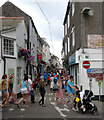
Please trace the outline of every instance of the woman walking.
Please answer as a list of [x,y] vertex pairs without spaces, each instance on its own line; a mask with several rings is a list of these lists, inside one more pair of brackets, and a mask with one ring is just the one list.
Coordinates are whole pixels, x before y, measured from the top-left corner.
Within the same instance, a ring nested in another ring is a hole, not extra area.
[[11,95],[12,97],[12,99],[15,104],[15,98],[13,90],[13,83],[12,78],[13,80],[13,75],[10,75],[9,79],[8,80],[8,90],[9,94],[8,99],[8,101]]
[[21,81],[21,85],[20,83],[22,97],[17,104],[18,107],[20,107],[20,103],[24,100],[25,102],[24,107],[27,108],[29,106],[27,105],[28,99],[29,90],[28,87],[28,76],[25,76],[23,80]]
[[0,82],[1,90],[3,98],[2,102],[1,107],[5,107],[5,105],[7,102],[8,95],[7,94],[7,80],[6,80],[7,78],[7,74],[5,74],[2,76],[2,80]]
[[40,92],[41,97],[42,97],[38,103],[41,105],[41,101],[42,102],[42,106],[45,107],[44,103],[44,99],[45,93],[46,92],[45,89],[45,83],[43,79],[40,84],[39,92]]
[[57,100],[60,98],[61,98],[61,102],[63,106],[63,98],[62,85],[61,79],[59,78],[57,82],[57,86],[59,87],[59,90],[56,91],[56,97],[55,95],[56,101],[55,99],[55,104],[57,104]]

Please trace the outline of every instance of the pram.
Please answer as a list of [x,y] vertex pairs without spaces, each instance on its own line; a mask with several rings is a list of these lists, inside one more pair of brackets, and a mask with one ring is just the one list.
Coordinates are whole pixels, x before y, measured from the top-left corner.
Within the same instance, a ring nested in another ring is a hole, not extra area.
[[92,91],[88,90],[83,90],[85,91],[79,92],[80,98],[80,100],[77,105],[79,111],[82,111],[84,113],[87,111],[91,111],[93,115],[97,115],[98,111],[96,105],[95,105],[91,102],[91,98],[95,96],[94,95]]

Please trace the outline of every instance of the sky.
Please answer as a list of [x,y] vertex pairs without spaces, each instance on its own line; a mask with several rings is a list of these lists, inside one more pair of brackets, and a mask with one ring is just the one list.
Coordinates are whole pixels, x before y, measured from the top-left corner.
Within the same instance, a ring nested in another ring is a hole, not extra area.
[[[63,23],[67,7],[68,1],[70,0],[9,0],[11,2],[21,9],[30,16],[31,16],[34,22],[36,28],[38,32],[41,37],[46,38],[47,43],[50,45],[50,52],[54,54],[61,59],[62,42],[64,32],[63,34],[63,27],[64,29]],[[9,1],[7,0],[0,0],[0,6],[6,2],[7,1]],[[39,6],[38,7],[37,1],[39,3]],[[45,17],[42,12],[43,10],[43,13],[44,11]],[[40,6],[41,7],[42,11],[40,9],[39,7]],[[47,16],[48,22],[46,19]],[[50,26],[49,28],[49,24],[50,22]],[[51,35],[50,37],[50,33],[51,31]]]

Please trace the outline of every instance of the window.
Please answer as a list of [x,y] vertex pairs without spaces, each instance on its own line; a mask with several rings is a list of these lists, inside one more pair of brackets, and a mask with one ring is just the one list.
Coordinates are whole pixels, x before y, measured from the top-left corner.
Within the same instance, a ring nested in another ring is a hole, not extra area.
[[67,55],[67,43],[65,43],[65,55]]
[[72,45],[75,46],[75,27],[76,26],[72,27]]
[[4,39],[4,46],[3,44],[4,48],[4,54],[7,55],[14,55],[14,40],[9,39],[5,38]]
[[67,33],[67,26],[66,22],[64,28],[65,32],[65,36]]
[[72,17],[74,15],[75,11],[75,2],[72,2]]
[[70,12],[68,15],[68,29],[70,25]]
[[21,78],[21,74],[22,70],[21,72],[21,67],[17,67],[17,83],[20,84]]
[[70,50],[70,38],[68,36],[68,53]]

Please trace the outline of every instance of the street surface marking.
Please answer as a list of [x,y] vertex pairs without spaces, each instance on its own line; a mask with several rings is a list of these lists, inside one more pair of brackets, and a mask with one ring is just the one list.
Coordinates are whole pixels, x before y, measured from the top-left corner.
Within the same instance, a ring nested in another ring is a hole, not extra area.
[[55,105],[55,103],[53,102],[49,102],[53,105]]
[[12,111],[15,109],[11,108],[8,110]]
[[24,111],[26,110],[23,108],[19,110]]
[[59,112],[62,117],[67,117],[67,115],[65,115],[62,113],[60,108],[56,106],[55,105],[55,109]]

